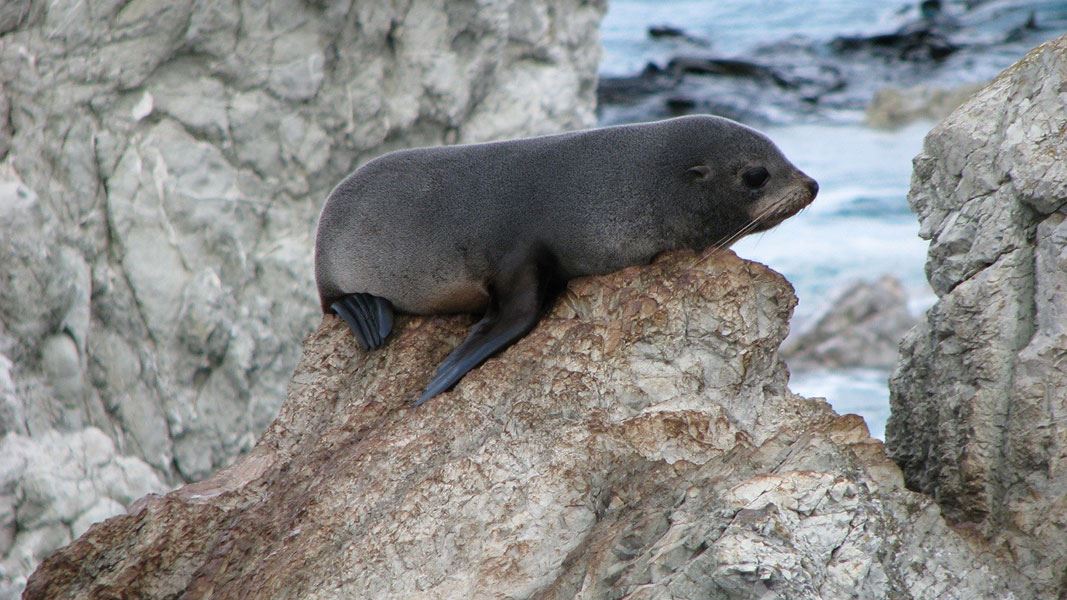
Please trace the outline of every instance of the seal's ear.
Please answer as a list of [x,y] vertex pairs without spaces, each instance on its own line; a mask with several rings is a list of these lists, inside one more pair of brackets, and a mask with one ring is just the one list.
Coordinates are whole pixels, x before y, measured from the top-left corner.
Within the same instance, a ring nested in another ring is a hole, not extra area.
[[712,173],[711,168],[705,165],[698,165],[688,169],[687,172],[693,180],[701,180],[701,181],[709,179]]

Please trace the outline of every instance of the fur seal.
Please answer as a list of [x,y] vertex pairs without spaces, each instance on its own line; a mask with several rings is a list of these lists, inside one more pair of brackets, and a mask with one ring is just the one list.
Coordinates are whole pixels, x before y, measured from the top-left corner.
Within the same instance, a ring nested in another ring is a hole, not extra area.
[[320,215],[315,243],[315,272],[322,310],[342,316],[366,351],[382,346],[392,328],[394,310],[416,314],[469,312],[483,314],[464,341],[443,361],[415,405],[453,387],[467,372],[530,331],[570,278],[611,272],[631,265],[648,263],[660,252],[684,247],[701,251],[715,243],[724,247],[746,234],[769,229],[813,202],[818,184],[791,164],[767,137],[748,127],[718,116],[687,116],[657,122],[601,128],[508,141],[395,151],[371,160],[341,181],[328,197]]

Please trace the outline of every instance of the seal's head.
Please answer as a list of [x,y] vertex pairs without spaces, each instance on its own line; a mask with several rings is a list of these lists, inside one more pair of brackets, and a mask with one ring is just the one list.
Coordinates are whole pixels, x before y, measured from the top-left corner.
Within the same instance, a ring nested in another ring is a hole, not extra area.
[[742,183],[755,198],[747,207],[747,215],[754,225],[752,232],[764,231],[775,226],[809,205],[815,198],[819,189],[816,181],[791,165],[785,162],[791,169],[774,168],[773,172],[778,176],[772,175],[772,170],[761,164],[745,167],[739,174]]
[[794,166],[769,138],[753,129],[730,120],[718,118],[705,124],[715,127],[714,135],[708,137],[713,142],[703,144],[699,155],[688,170],[690,184],[700,190],[706,201],[717,208],[716,222],[726,224],[726,230],[716,232],[718,239],[712,241],[725,245],[747,234],[770,229],[809,205],[819,191],[817,182]]

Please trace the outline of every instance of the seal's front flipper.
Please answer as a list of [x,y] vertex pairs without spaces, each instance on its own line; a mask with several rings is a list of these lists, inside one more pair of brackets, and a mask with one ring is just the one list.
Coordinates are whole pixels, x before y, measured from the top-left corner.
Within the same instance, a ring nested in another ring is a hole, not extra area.
[[490,305],[485,317],[475,324],[468,336],[441,364],[423,393],[413,404],[417,406],[452,387],[468,372],[497,352],[512,344],[532,329],[557,290],[555,272],[544,263],[531,261],[501,281],[491,286]]
[[451,354],[441,366],[418,400],[413,403],[416,407],[429,399],[451,388],[469,371],[498,351],[509,345],[526,333],[536,324],[538,311],[533,311],[532,316],[511,322],[503,321],[498,318],[492,322],[488,322],[484,319],[478,325],[486,325],[483,331],[475,331]]
[[373,350],[381,346],[391,331],[393,324],[393,317],[392,306],[388,300],[369,294],[357,293],[348,295],[333,303],[330,308],[346,322],[365,351]]

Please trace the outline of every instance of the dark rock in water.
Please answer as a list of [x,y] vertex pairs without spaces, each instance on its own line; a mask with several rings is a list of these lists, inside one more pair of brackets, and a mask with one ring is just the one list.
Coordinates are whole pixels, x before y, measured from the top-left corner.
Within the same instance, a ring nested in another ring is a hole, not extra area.
[[675,90],[687,75],[738,78],[773,84],[779,88],[800,90],[814,86],[832,90],[839,89],[845,85],[844,79],[839,70],[827,65],[799,65],[795,68],[788,67],[781,69],[747,60],[690,56],[678,56],[670,59],[665,70],[650,62],[639,75],[628,77],[605,77],[600,80],[597,99],[602,103],[631,103],[650,95]]
[[750,61],[735,59],[709,58],[686,56],[677,56],[668,62],[667,71],[677,74],[716,75],[724,76],[758,78],[776,80],[777,76],[773,68]]
[[774,80],[781,88],[792,91],[803,99],[817,100],[828,94],[844,90],[848,85],[846,76],[841,69],[831,64],[820,64],[801,61],[794,64],[788,64],[774,69]]
[[607,104],[619,104],[624,105],[633,104],[651,95],[671,90],[678,86],[679,80],[677,76],[662,69],[650,62],[638,75],[627,77],[602,77],[597,88],[597,97],[598,105],[603,106]]
[[750,123],[774,123],[776,115],[784,113],[798,114],[811,110],[827,95],[839,92],[847,86],[847,78],[836,66],[825,64],[812,64],[805,59],[774,66],[757,61],[685,55],[671,59],[664,70],[650,63],[637,77],[602,77],[598,90],[598,102],[602,124],[636,121],[695,113],[718,115]]
[[920,3],[919,10],[923,19],[931,19],[941,14],[943,7],[941,0],[924,0]]
[[697,101],[691,97],[681,96],[672,96],[665,99],[665,104],[668,110],[682,114],[691,114],[697,107]]
[[667,25],[653,25],[648,28],[649,37],[656,38],[668,37],[681,38],[688,36],[682,29]]
[[839,37],[828,42],[796,36],[761,45],[745,55],[715,56],[677,42],[685,30],[671,26],[656,27],[653,35],[665,45],[656,51],[659,56],[675,44],[679,51],[669,60],[631,77],[601,78],[598,111],[601,124],[639,121],[694,112],[709,112],[761,125],[796,122],[817,118],[821,120],[857,119],[880,90],[925,88],[952,89],[989,79],[1006,66],[1005,56],[1019,55],[1060,31],[1067,31],[1067,12],[1055,2],[1035,3],[1032,7],[1012,0],[987,0],[980,2],[947,2],[931,0],[915,3],[895,15],[904,25],[875,35]]
[[690,35],[680,28],[668,25],[653,25],[648,28],[648,34],[650,38],[657,39],[676,40],[699,46],[707,47],[711,45],[710,41],[701,37]]
[[[768,48],[753,59],[686,54],[675,55],[663,68],[651,63],[638,75],[630,77],[606,77],[601,79],[598,91],[598,105],[602,124],[636,121],[693,113],[714,114],[751,123],[765,124],[779,121],[783,115],[807,113],[817,109],[827,96],[843,92],[848,86],[848,78],[844,71],[807,47],[794,43]],[[867,104],[865,100],[855,102],[852,108],[861,109]]]
[[944,34],[933,29],[905,29],[893,33],[870,36],[842,37],[834,39],[830,46],[836,51],[842,53],[865,51],[888,57],[906,61],[941,60],[959,50],[960,46],[954,43]]
[[960,29],[960,22],[951,16],[942,13],[941,1],[927,1],[920,4],[920,18],[902,26],[894,32],[869,36],[850,36],[838,37],[831,42],[831,49],[840,53],[850,53],[860,51],[866,51],[883,57],[907,61],[943,60],[961,48],[961,44],[950,39],[949,35]]

